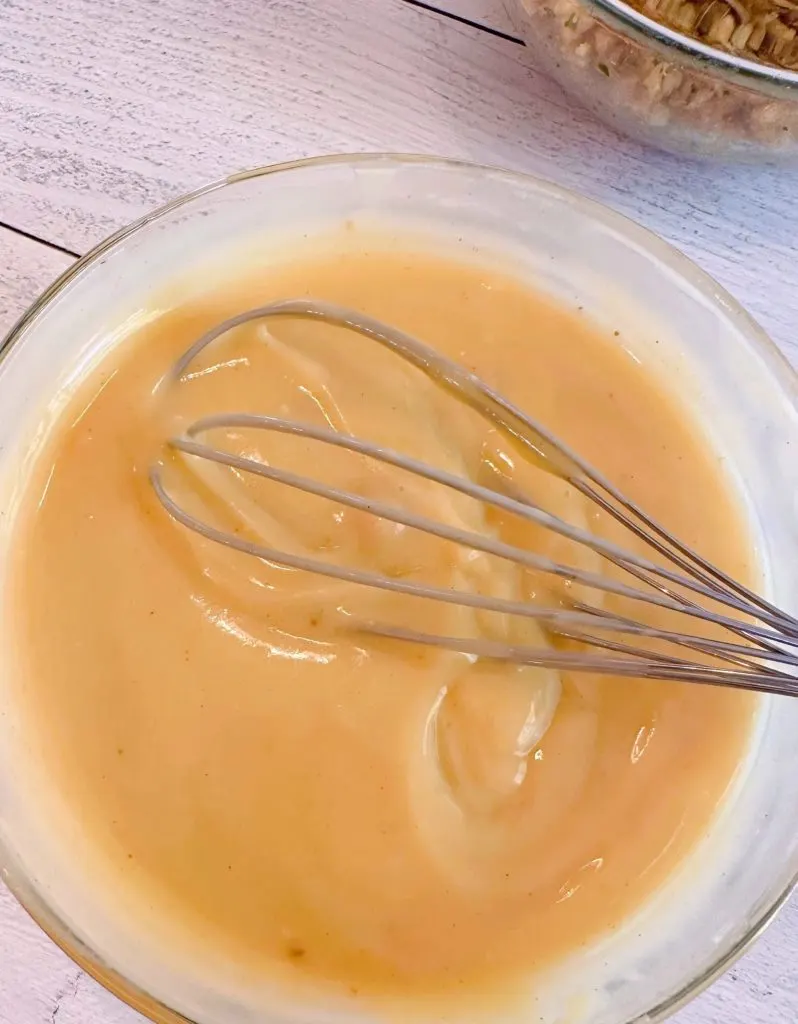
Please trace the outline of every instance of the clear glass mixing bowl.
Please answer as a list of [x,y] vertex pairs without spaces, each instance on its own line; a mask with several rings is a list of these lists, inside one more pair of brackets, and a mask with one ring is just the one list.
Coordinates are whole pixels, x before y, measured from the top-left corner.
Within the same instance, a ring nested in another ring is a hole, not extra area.
[[[625,346],[666,374],[723,457],[750,518],[768,594],[791,611],[798,612],[798,524],[794,496],[798,491],[798,410],[795,375],[758,326],[705,274],[663,242],[620,216],[552,185],[500,170],[424,158],[368,155],[315,160],[242,173],[182,198],[110,238],[66,272],[33,306],[5,340],[0,365],[0,566],[12,540],[10,525],[32,452],[68,392],[96,359],[137,322],[165,281],[205,266],[210,258],[246,244],[267,269],[286,241],[344,221],[417,230],[469,258],[502,260],[552,294],[620,332]],[[621,1024],[659,1021],[688,1000],[734,960],[772,917],[795,882],[798,869],[798,701],[763,700],[756,735],[720,816],[695,854],[627,926],[585,949],[538,982],[533,1018],[551,1024]],[[236,993],[220,991],[212,976],[176,980],[142,935],[127,934],[99,892],[63,855],[80,829],[80,808],[67,809],[68,824],[59,830],[27,797],[20,772],[25,739],[14,710],[7,670],[0,678],[0,857],[1,876],[38,922],[65,950],[114,992],[158,1021],[227,1024],[368,1020],[360,1011],[290,1005],[275,997],[266,1011]]]

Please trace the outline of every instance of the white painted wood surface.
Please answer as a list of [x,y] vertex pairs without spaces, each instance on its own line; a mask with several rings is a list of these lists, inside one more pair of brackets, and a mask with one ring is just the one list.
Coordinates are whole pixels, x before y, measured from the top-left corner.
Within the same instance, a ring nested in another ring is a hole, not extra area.
[[[80,254],[113,228],[187,188],[241,167],[324,152],[378,149],[432,152],[511,166],[555,180],[607,203],[659,232],[698,261],[749,307],[793,359],[798,360],[798,202],[798,172],[695,165],[646,150],[619,138],[576,108],[534,69],[522,45],[479,28],[513,34],[502,0],[428,0],[428,4],[476,24],[476,28],[404,0],[122,0],[0,0],[0,222],[39,237],[41,243],[0,228],[0,334],[71,257],[52,245]],[[6,892],[0,889],[0,1024],[140,1024],[141,1019],[85,976],[41,934]],[[798,907],[792,905],[740,965],[677,1016],[678,1024],[794,1024],[798,1019]]]

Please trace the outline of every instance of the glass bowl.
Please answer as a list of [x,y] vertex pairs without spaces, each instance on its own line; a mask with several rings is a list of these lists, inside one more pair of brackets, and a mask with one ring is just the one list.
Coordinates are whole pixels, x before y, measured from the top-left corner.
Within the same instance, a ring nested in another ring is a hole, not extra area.
[[[768,595],[791,611],[798,611],[798,524],[793,497],[798,491],[798,395],[794,373],[756,324],[712,280],[665,243],[618,215],[550,184],[501,170],[426,158],[380,155],[317,159],[242,173],[185,196],[113,236],[63,274],[26,313],[4,342],[0,367],[0,482],[4,496],[0,518],[0,566],[13,540],[14,509],[36,447],[68,395],[93,363],[140,322],[157,292],[177,275],[188,288],[232,250],[248,246],[265,267],[279,261],[284,243],[345,222],[423,232],[428,240],[471,258],[502,260],[555,297],[619,331],[630,351],[668,377],[724,459],[749,517]],[[625,926],[599,939],[533,982],[527,1019],[553,1024],[623,1024],[660,1021],[695,994],[736,958],[782,904],[798,873],[798,701],[770,698],[761,701],[754,737],[720,814],[695,853]],[[277,993],[224,991],[212,972],[175,973],[154,941],[134,931],[65,851],[76,849],[81,837],[80,808],[61,808],[58,820],[31,798],[25,783],[25,743],[7,670],[0,678],[0,870],[6,883],[50,936],[102,983],[157,1021],[225,1024],[371,1020],[364,1012],[323,1005],[298,1006]],[[10,601],[7,587],[0,589],[0,602]]]
[[509,11],[537,64],[595,114],[620,132],[661,149],[697,157],[784,163],[798,160],[798,73],[765,65],[720,50],[672,30],[643,15],[620,0],[509,0]]

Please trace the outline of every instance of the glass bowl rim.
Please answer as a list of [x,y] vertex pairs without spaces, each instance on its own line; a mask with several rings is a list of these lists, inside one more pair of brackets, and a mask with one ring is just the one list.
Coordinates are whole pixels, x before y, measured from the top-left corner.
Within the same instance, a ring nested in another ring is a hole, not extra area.
[[[586,217],[630,241],[638,241],[647,254],[668,263],[678,276],[700,288],[711,302],[736,322],[747,344],[759,352],[789,392],[792,403],[798,408],[798,373],[769,336],[730,294],[689,258],[652,231],[603,204],[531,174],[465,160],[419,154],[376,151],[325,155],[254,167],[215,180],[176,197],[109,235],[63,271],[31,304],[0,341],[0,361],[27,333],[44,311],[74,279],[85,274],[108,253],[152,223],[201,198],[248,180],[324,166],[393,164],[426,166],[447,172],[474,171],[507,178],[557,202],[570,204]],[[72,932],[39,894],[29,889],[21,871],[17,880],[0,843],[0,878],[27,914],[68,957],[114,995],[139,1012],[168,1024],[199,1024],[149,994],[107,963]],[[737,942],[705,970],[685,982],[680,988],[654,1007],[623,1024],[660,1024],[706,989],[751,947],[780,911],[798,885],[798,863],[788,882]],[[621,22],[628,21],[635,29],[637,21],[664,34],[667,30],[636,13],[620,0],[579,0],[586,5],[615,12]],[[762,66],[751,64],[759,74]]]

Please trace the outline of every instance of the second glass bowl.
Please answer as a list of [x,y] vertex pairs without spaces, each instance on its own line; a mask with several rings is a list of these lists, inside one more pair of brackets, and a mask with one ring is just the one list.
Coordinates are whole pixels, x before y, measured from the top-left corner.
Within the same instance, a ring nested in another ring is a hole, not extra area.
[[539,65],[590,110],[619,131],[658,148],[698,157],[769,162],[798,162],[798,73],[782,70],[716,49],[653,21],[620,0],[508,0],[518,29]]

